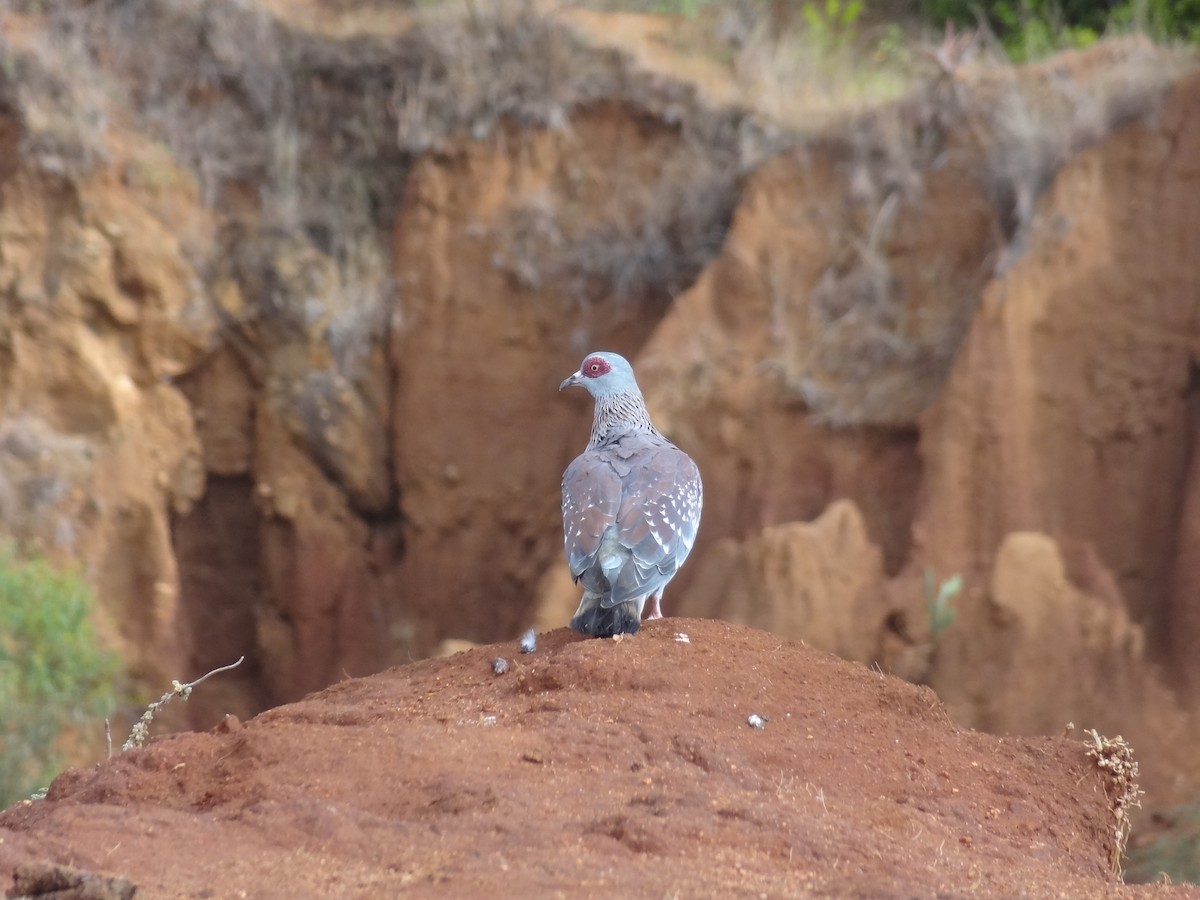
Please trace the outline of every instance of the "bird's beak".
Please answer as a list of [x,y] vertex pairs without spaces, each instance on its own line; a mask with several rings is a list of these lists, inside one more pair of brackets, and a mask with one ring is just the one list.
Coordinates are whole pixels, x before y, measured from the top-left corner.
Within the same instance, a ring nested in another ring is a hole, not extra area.
[[567,387],[579,384],[583,376],[581,371],[577,371],[562,382],[559,389],[561,391]]

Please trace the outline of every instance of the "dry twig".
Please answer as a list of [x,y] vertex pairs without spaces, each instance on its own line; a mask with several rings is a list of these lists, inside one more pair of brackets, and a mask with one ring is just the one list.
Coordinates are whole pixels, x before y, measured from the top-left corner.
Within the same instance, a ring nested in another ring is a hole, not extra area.
[[236,662],[213,670],[190,683],[183,684],[177,681],[172,681],[172,689],[164,694],[159,700],[149,705],[132,729],[129,737],[122,747],[122,752],[142,747],[149,734],[149,727],[154,717],[178,694],[185,702],[189,697],[192,689],[214,675],[236,668],[245,660],[243,655]]

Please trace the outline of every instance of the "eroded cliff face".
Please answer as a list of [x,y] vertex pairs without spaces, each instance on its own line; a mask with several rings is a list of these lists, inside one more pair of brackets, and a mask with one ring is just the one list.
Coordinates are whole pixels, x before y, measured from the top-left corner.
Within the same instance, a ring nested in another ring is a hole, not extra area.
[[559,402],[554,387],[592,346],[617,345],[632,354],[721,243],[742,173],[769,140],[742,112],[701,110],[687,86],[638,76],[617,52],[589,49],[561,25],[522,6],[487,17],[324,16],[298,7],[161,3],[134,14],[120,3],[67,5],[4,19],[11,60],[4,86],[3,260],[6,316],[0,372],[0,427],[5,435],[0,501],[6,532],[87,570],[135,674],[153,685],[247,656],[247,663],[188,710],[195,723],[292,699],[340,677],[425,655],[447,636],[484,640],[518,629],[533,604],[532,586],[556,555],[557,485],[563,462],[581,442],[589,412],[579,397]]
[[[1195,190],[1200,80],[1191,74],[1153,101],[1148,116],[1127,119],[1128,98],[1105,104],[1111,128],[1065,119],[1054,84],[1024,83],[1024,117],[1060,127],[1058,149],[1038,162],[996,158],[993,144],[1012,132],[1012,111],[997,103],[943,108],[942,134],[907,183],[838,150],[780,154],[748,177],[721,253],[670,310],[637,360],[659,421],[696,457],[706,478],[706,516],[694,559],[669,589],[668,608],[685,615],[715,615],[776,631],[932,685],[961,722],[998,732],[1043,733],[1084,721],[1132,735],[1147,748],[1149,779],[1160,789],[1196,768],[1186,748],[1198,725],[1185,696],[1195,671],[1194,543],[1195,310],[1200,291],[1194,242],[1200,211]],[[956,573],[964,577],[948,627],[931,628],[927,573],[935,584]],[[576,592],[557,574],[541,585],[542,623],[568,615]],[[1055,77],[1095,77],[1096,56],[1061,59]],[[1137,66],[1144,46],[1109,47],[1109,64]],[[982,100],[1012,88],[985,80],[959,88]]]
[[422,648],[450,634],[475,640],[518,631],[529,615],[531,587],[562,550],[552,528],[559,511],[559,479],[565,462],[584,445],[592,411],[582,396],[556,396],[557,386],[590,349],[613,345],[634,353],[653,331],[667,305],[661,289],[635,284],[622,294],[594,286],[577,254],[588,248],[599,255],[621,237],[604,231],[617,206],[680,176],[682,165],[711,165],[704,155],[691,150],[680,130],[628,107],[606,104],[578,112],[568,129],[527,133],[507,128],[493,140],[420,161],[414,169],[395,231],[396,276],[404,299],[389,340],[397,381],[392,397],[394,458],[405,511],[405,554],[397,575],[414,604]]
[[[1180,735],[1196,733],[1196,717],[1167,690],[1194,685],[1196,666],[1194,475],[1196,311],[1200,288],[1196,250],[1200,79],[1182,78],[1150,115],[1063,159],[1013,240],[998,240],[1004,213],[978,184],[985,162],[956,183],[952,164],[923,181],[927,202],[946,184],[940,203],[905,203],[893,241],[880,244],[884,259],[925,243],[925,265],[980,277],[978,294],[929,290],[903,266],[885,265],[895,306],[891,335],[906,364],[864,381],[815,367],[832,382],[835,405],[891,383],[922,399],[921,336],[954,320],[954,308],[970,307],[967,331],[936,391],[907,428],[831,429],[812,425],[823,398],[805,400],[809,415],[789,414],[808,387],[785,374],[837,355],[836,326],[864,329],[858,310],[805,336],[803,326],[823,314],[812,271],[828,278],[827,236],[818,228],[825,175],[818,166],[782,157],[758,170],[747,186],[722,253],[670,313],[639,360],[666,420],[716,483],[697,557],[674,603],[683,614],[719,614],[761,625],[932,684],[961,721],[998,732],[1039,733],[1082,720],[1131,733],[1150,746],[1161,772],[1194,769]],[[873,569],[869,552],[845,579],[846,540],[832,523],[858,521],[832,509],[804,530],[782,524],[801,515],[791,493],[801,484],[853,499],[889,565],[870,588],[857,582]],[[933,635],[924,574],[965,576],[952,625]],[[794,264],[796,291],[772,305],[762,272],[780,257]],[[730,522],[729,511],[756,486],[764,500],[747,504],[761,521]],[[802,477],[799,461],[823,454],[834,477]],[[890,452],[905,476],[872,480]],[[842,365],[870,358],[850,339]],[[758,585],[744,607],[727,603],[747,584]],[[850,609],[866,635],[839,626]],[[762,427],[751,440],[732,438],[748,425]],[[854,454],[869,439],[886,450]],[[731,488],[734,470],[752,476]],[[773,331],[787,317],[801,325]]]
[[[192,704],[194,723],[291,699],[336,679],[427,654],[446,637],[485,641],[565,622],[578,597],[559,560],[558,477],[587,436],[587,398],[555,393],[586,351],[609,347],[633,357],[657,422],[701,464],[707,505],[697,550],[664,599],[668,613],[715,615],[767,628],[934,685],[961,721],[1001,731],[1054,731],[1070,719],[1143,736],[1179,772],[1191,721],[1170,692],[1200,683],[1200,546],[1195,379],[1200,268],[1200,81],[1179,58],[1134,40],[1015,72],[932,78],[903,100],[809,135],[784,131],[750,110],[722,108],[661,68],[651,72],[534,12],[465,21],[308,12],[282,5],[156,3],[143,18],[104,1],[4,20],[12,63],[0,88],[0,520],[5,531],[85,567],[134,673],[157,684],[248,656],[248,664]],[[924,572],[965,579],[949,628],[931,631]]]
[[[1079,611],[1080,618],[1129,619],[1137,657],[1174,661],[1177,677],[1194,680],[1197,674],[1195,598],[1177,592],[1197,566],[1190,517],[1197,416],[1195,376],[1200,265],[1195,252],[1200,207],[1195,201],[1200,147],[1200,81],[1193,76],[1180,83],[1151,122],[1123,128],[1104,144],[1073,157],[1041,198],[1026,252],[1004,277],[991,284],[941,396],[922,420],[922,451],[927,473],[916,528],[926,560],[940,570],[995,571],[994,579],[1004,578],[1005,548],[1014,532],[1035,530],[1059,541],[1067,580],[1094,598]],[[1069,681],[1076,653],[1059,654],[1048,641],[1045,656],[1061,658],[1062,672],[1049,672],[1048,682]],[[956,681],[968,692],[982,693],[965,667]],[[1030,633],[1061,634],[1062,629],[1028,623]],[[1054,568],[1038,565],[1050,577]]]
[[111,624],[134,673],[160,674],[159,664],[181,653],[179,573],[172,544],[171,517],[185,512],[205,491],[204,466],[192,408],[170,380],[197,363],[215,325],[205,310],[197,274],[184,257],[169,223],[128,191],[110,169],[72,178],[30,163],[20,149],[22,126],[9,112],[3,130],[14,137],[4,155],[10,164],[0,187],[0,316],[0,405],[0,516],[9,535],[40,543],[60,561],[80,563],[110,613]]

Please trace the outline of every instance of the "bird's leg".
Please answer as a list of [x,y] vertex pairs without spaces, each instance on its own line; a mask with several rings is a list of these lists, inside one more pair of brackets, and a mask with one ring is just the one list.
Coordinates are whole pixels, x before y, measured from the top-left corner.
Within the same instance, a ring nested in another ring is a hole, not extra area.
[[661,589],[650,596],[649,601],[648,610],[644,618],[648,620],[663,618],[660,601],[662,594]]

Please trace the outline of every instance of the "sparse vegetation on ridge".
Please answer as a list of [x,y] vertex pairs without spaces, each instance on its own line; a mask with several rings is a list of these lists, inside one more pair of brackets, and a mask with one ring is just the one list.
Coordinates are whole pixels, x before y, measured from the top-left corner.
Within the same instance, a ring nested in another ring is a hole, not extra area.
[[1086,47],[1105,35],[1136,33],[1146,34],[1158,41],[1200,42],[1200,2],[1196,0],[1109,0],[1099,3],[1088,0],[988,0],[981,2],[966,0],[919,0],[919,9],[937,25],[948,20],[967,28],[985,26],[995,33],[1010,58],[1016,63],[1040,58],[1062,49]]

